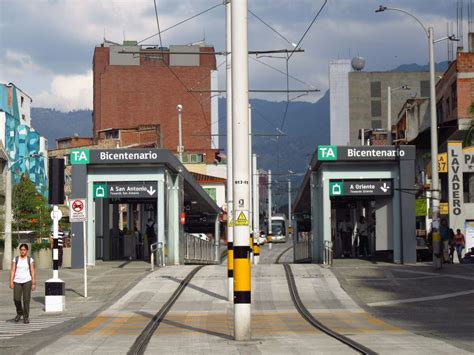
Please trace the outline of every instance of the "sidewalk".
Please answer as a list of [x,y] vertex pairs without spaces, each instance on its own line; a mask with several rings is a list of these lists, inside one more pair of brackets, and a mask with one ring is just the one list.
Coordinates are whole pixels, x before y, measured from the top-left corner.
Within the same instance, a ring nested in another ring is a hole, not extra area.
[[104,262],[98,261],[96,266],[88,271],[88,298],[83,298],[84,288],[83,269],[60,269],[59,276],[66,283],[66,311],[59,313],[44,313],[44,292],[45,280],[52,278],[52,270],[37,270],[37,290],[33,292],[30,307],[30,324],[16,323],[11,322],[15,314],[15,308],[13,302],[13,292],[9,287],[9,271],[5,270],[0,271],[0,347],[3,351],[7,350],[9,353],[32,352],[55,340],[61,335],[88,321],[100,309],[105,308],[119,298],[145,276],[149,273],[150,268],[149,264],[141,261],[135,261],[131,262],[121,261]]

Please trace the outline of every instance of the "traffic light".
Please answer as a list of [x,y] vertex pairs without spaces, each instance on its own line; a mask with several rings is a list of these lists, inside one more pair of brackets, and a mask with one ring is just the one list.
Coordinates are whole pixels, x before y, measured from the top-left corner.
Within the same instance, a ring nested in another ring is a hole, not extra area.
[[52,205],[64,204],[64,169],[65,165],[64,163],[64,159],[54,158],[49,158],[49,167],[48,172],[49,176],[49,196],[48,203]]

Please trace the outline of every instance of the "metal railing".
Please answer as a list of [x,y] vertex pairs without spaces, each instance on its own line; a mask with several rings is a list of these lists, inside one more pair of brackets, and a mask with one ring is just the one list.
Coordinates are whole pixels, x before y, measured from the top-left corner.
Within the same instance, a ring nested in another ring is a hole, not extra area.
[[324,244],[323,264],[332,266],[333,264],[333,245],[332,241],[325,240],[324,243]]
[[217,250],[213,241],[206,240],[199,237],[191,234],[185,233],[184,238],[184,262],[192,264],[213,264],[217,263],[216,260],[220,260],[216,256],[216,250]]
[[162,242],[155,242],[157,243],[152,243],[150,246],[150,255],[151,271],[153,271],[154,270],[155,262],[158,267],[161,267],[165,266],[164,254],[163,251],[164,251],[163,244]]

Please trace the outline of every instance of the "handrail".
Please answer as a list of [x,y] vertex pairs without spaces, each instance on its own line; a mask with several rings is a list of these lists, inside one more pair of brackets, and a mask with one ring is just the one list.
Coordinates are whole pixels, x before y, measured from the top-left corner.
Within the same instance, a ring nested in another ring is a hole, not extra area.
[[160,267],[165,266],[165,264],[163,252],[163,242],[155,242],[150,245],[150,255],[151,271],[155,270],[154,269],[155,261],[155,252],[157,252],[157,256],[159,256],[159,260],[158,265]]
[[326,240],[324,242],[324,258],[323,262],[325,265],[329,265],[332,266],[333,264],[333,254],[332,241]]

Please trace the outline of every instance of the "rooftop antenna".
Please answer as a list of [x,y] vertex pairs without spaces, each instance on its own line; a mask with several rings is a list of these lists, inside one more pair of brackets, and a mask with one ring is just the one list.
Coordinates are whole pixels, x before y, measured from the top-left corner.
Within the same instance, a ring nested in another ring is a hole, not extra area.
[[[454,55],[453,52],[453,41],[446,41],[447,43],[447,48],[448,64],[450,64],[453,60]],[[453,32],[451,32],[450,31],[450,25],[448,22],[447,24],[447,34],[448,38]],[[451,31],[452,31],[452,22],[451,24]]]
[[123,39],[124,43],[126,39],[126,34],[124,28],[123,30]]

